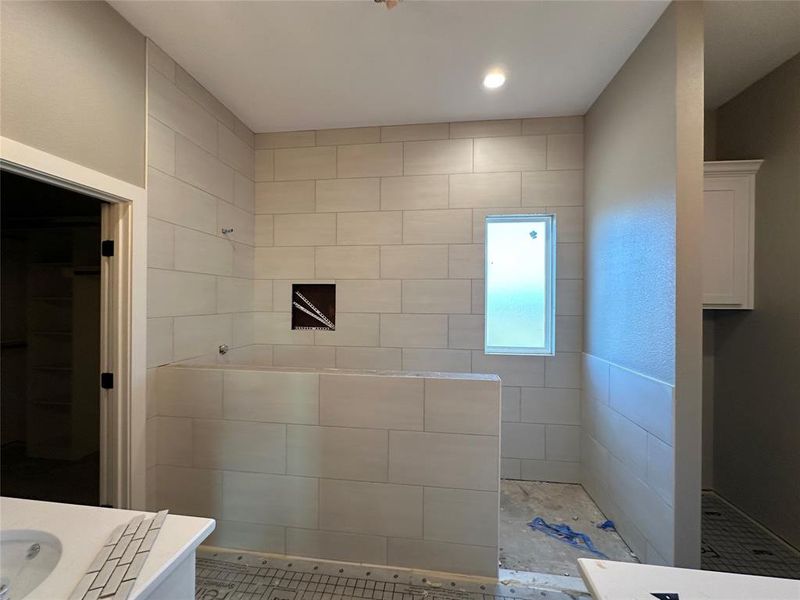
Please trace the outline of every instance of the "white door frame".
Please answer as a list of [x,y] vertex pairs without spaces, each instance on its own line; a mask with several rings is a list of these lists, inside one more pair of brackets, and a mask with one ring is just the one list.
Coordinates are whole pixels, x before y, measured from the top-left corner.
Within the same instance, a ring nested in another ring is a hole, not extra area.
[[105,239],[114,239],[115,255],[112,263],[103,258],[102,272],[104,304],[101,346],[101,370],[114,373],[114,387],[110,390],[101,390],[101,437],[106,438],[100,477],[107,484],[101,491],[101,502],[115,507],[141,510],[145,508],[146,468],[145,446],[146,396],[146,306],[147,198],[145,189],[4,137],[0,137],[0,165],[5,170],[94,197],[109,203],[103,207],[102,233]]

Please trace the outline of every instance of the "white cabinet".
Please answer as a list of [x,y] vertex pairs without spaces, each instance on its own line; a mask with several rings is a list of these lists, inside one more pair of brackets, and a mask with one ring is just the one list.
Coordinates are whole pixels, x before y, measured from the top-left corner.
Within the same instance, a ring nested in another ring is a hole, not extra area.
[[752,309],[754,301],[754,255],[755,177],[762,161],[757,160],[705,162],[704,187],[703,287],[703,307],[710,309]]

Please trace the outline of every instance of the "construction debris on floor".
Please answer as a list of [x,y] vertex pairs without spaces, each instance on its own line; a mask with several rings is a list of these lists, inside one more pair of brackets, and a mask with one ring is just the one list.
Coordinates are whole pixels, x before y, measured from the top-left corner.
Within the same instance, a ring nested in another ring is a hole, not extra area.
[[502,480],[499,539],[501,568],[578,577],[577,559],[605,557],[611,560],[633,562],[638,560],[580,485],[509,480]]
[[800,579],[800,553],[713,492],[705,491],[702,498],[702,520],[701,569],[707,570],[795,579]]
[[496,581],[484,578],[452,576],[440,573],[293,558],[283,556],[200,548],[197,555],[195,600],[346,600],[351,598],[371,600],[591,600],[583,585],[580,589],[548,587],[509,577]]

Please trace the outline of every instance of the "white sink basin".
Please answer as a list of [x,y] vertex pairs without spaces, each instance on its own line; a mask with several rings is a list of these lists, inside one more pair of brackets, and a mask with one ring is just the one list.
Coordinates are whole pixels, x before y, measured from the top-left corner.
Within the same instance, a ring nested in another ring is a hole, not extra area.
[[0,530],[0,600],[22,600],[49,576],[58,563],[62,553],[62,545],[58,538],[46,532],[28,529]]

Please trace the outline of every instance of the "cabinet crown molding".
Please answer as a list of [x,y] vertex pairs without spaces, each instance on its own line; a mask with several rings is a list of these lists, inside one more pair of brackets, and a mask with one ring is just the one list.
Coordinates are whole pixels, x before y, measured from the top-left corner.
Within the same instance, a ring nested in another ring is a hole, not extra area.
[[748,174],[756,174],[764,161],[761,159],[755,159],[751,160],[710,161],[704,161],[704,171],[705,175],[732,174],[739,174],[743,175]]

